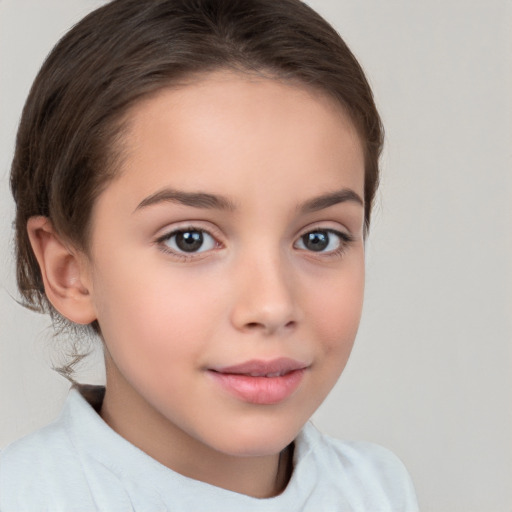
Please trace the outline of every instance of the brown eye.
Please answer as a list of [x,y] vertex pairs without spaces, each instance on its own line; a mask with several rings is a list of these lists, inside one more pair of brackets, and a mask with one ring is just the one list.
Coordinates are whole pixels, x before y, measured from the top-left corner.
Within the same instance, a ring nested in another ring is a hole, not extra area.
[[312,252],[330,254],[344,249],[353,239],[349,234],[330,229],[315,229],[304,234],[299,238],[295,244],[295,248]]
[[314,232],[308,233],[302,236],[302,242],[305,248],[309,250],[317,252],[324,251],[329,245],[330,238],[329,237],[329,233],[326,231],[316,231]]
[[185,252],[196,252],[202,247],[204,238],[202,233],[198,231],[185,231],[183,232],[179,232],[175,234],[176,245],[179,249]]
[[160,241],[171,250],[178,253],[201,253],[215,248],[216,244],[215,239],[205,231],[196,229],[176,230]]

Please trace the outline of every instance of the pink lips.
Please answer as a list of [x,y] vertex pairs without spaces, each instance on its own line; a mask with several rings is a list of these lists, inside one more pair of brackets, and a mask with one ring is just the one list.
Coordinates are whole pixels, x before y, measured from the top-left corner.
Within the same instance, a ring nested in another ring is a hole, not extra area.
[[269,361],[253,360],[233,366],[209,369],[209,374],[229,393],[244,401],[255,404],[276,404],[286,399],[294,393],[302,381],[307,365],[298,361],[287,358],[280,358]]

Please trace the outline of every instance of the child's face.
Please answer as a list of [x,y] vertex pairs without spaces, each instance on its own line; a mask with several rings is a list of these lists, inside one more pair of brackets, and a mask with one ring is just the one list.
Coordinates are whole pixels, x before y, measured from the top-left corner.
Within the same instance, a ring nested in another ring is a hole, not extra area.
[[[364,282],[363,208],[364,166],[362,147],[352,123],[338,104],[316,92],[270,80],[217,72],[190,86],[165,91],[137,105],[130,116],[122,173],[101,193],[93,212],[90,262],[86,279],[108,353],[107,397],[125,405],[125,419],[141,436],[148,435],[157,423],[201,446],[237,456],[275,454],[290,442],[334,386],[349,357],[360,319]],[[292,371],[286,375],[270,377],[260,375]],[[249,362],[248,366],[228,369]]]

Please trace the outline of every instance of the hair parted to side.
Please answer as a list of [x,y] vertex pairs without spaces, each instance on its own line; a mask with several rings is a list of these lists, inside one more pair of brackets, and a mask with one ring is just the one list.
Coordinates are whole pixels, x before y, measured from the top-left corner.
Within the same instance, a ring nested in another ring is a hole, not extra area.
[[123,121],[128,111],[138,100],[163,88],[179,86],[196,75],[222,69],[261,74],[315,88],[339,101],[350,116],[359,132],[365,152],[365,230],[369,228],[370,214],[379,176],[378,160],[382,146],[383,132],[370,87],[358,62],[335,30],[307,5],[297,0],[114,0],[88,15],[68,32],[52,50],[34,82],[22,114],[11,172],[11,188],[16,203],[15,238],[18,286],[26,307],[51,314],[54,320],[60,319],[46,297],[41,274],[27,235],[27,220],[34,215],[47,216],[60,236],[78,249],[87,251],[89,221],[95,199],[118,171],[122,159]]

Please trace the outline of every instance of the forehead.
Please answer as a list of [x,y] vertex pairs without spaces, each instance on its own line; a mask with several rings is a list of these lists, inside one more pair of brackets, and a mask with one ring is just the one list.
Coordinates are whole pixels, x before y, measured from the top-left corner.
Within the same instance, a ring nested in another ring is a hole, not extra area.
[[353,123],[341,105],[326,94],[308,87],[263,77],[229,72],[215,72],[180,87],[165,89],[135,105],[126,118],[124,141],[124,156],[119,177],[127,183],[132,181],[137,195],[150,194],[165,183],[192,191],[212,187],[212,192],[228,192],[238,186],[255,192],[263,187],[270,191],[281,187],[283,193],[292,193],[294,188],[306,185],[312,194],[348,186],[362,194],[364,183],[364,160],[361,140]]

